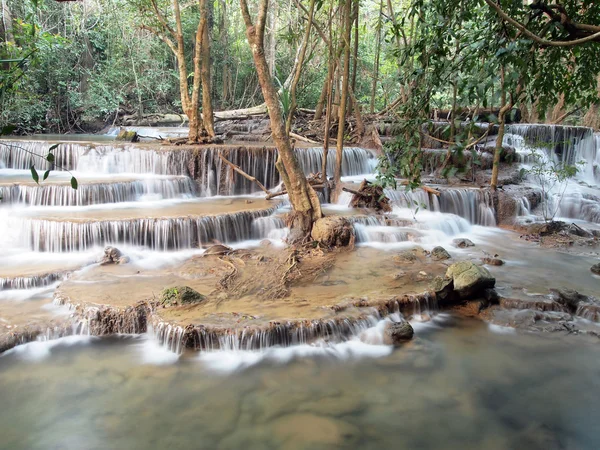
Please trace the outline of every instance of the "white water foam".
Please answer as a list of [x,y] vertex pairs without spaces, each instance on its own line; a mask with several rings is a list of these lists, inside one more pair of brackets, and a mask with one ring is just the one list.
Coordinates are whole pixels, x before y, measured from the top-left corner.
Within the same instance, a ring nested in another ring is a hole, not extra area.
[[0,358],[12,355],[25,361],[34,362],[39,362],[49,358],[55,349],[76,346],[87,345],[100,338],[97,337],[80,335],[73,335],[51,340],[42,340],[34,341],[17,346],[1,354]]

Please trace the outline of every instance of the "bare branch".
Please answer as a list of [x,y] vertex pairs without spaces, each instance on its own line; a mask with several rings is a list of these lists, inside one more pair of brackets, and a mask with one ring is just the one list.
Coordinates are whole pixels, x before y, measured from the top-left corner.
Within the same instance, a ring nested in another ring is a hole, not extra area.
[[564,41],[551,41],[540,37],[529,30],[526,26],[509,16],[506,12],[501,9],[499,5],[490,0],[485,0],[488,5],[495,10],[502,19],[516,28],[523,33],[523,34],[537,43],[544,46],[559,47],[569,47],[583,44],[589,42],[600,40],[600,32],[595,33],[579,39]]
[[163,41],[172,50],[174,54],[177,54],[177,49],[175,45],[172,40],[171,40],[166,36],[158,30],[152,27],[146,25],[141,25],[139,28],[150,32]]
[[172,27],[168,24],[165,18],[161,12],[160,11],[156,2],[156,0],[151,0],[151,3],[155,13],[159,21],[166,31],[168,31],[173,38],[177,37],[176,36],[175,32]]

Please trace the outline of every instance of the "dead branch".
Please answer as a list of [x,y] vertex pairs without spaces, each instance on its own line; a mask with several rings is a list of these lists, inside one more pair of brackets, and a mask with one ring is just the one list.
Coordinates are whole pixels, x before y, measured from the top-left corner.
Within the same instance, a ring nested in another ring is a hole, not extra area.
[[250,175],[245,172],[238,166],[232,163],[228,160],[219,152],[219,158],[228,165],[235,171],[247,179],[251,181],[256,183],[262,191],[263,190],[267,195],[267,200],[271,194],[271,193],[263,184],[254,177]]

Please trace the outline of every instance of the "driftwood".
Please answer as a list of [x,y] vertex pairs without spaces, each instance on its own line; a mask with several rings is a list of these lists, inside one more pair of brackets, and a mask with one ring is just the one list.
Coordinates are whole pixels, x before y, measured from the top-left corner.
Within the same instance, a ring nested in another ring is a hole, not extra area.
[[295,133],[291,132],[290,131],[289,136],[303,142],[314,144],[318,144],[318,142],[305,137]]
[[392,208],[390,204],[389,198],[386,197],[382,186],[379,186],[371,183],[364,179],[358,190],[353,190],[343,187],[342,190],[354,194],[349,206],[356,208],[372,208],[379,212],[391,212]]
[[267,195],[267,200],[272,194],[259,180],[243,171],[240,167],[234,164],[228,160],[219,152],[219,158],[228,165],[235,171],[247,179],[251,181],[256,183],[260,189],[264,191]]

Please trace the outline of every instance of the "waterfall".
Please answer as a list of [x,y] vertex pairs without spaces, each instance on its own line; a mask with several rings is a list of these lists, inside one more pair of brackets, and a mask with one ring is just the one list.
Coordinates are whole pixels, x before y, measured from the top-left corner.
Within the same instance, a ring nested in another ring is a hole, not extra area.
[[[179,149],[163,148],[159,149],[129,144],[94,144],[78,142],[66,142],[60,144],[53,152],[55,156],[56,170],[60,168],[93,174],[113,174],[120,173],[170,175],[189,175],[197,181],[201,196],[230,195],[240,195],[255,192],[259,190],[256,184],[234,172],[219,157],[220,151],[231,162],[239,167],[245,172],[253,176],[269,189],[276,187],[281,181],[275,166],[278,151],[274,148],[244,146],[240,147],[203,147],[196,149],[183,147]],[[45,170],[51,166],[45,159],[52,142],[16,140],[18,141],[0,141],[0,162],[5,168],[28,170],[33,165],[40,170]],[[371,173],[376,165],[376,159],[370,151],[361,148],[349,147],[344,149],[344,158],[342,166],[342,176],[350,176]],[[323,148],[295,148],[300,165],[306,175],[320,172],[322,167]],[[327,170],[330,175],[334,173],[336,156],[335,151],[329,151],[327,161]]]
[[[51,167],[50,163],[46,161],[46,157],[51,146],[56,143],[41,141],[30,141],[20,140],[12,141],[0,140],[0,165],[6,168],[29,170],[32,165],[39,170],[45,170]],[[73,170],[77,167],[79,156],[93,147],[91,144],[69,143],[65,143],[60,145],[52,152],[55,157],[55,170],[67,169],[68,170]]]
[[47,184],[43,185],[25,184],[0,185],[0,195],[3,203],[22,203],[39,206],[78,206],[135,201],[139,200],[142,196],[150,195],[165,199],[191,197],[195,195],[195,185],[189,177],[174,177],[172,178],[153,178],[121,182],[85,183],[80,178],[78,190],[73,190],[69,184]]
[[531,124],[507,125],[504,143],[513,146],[521,157],[521,161],[525,163],[530,162],[529,154],[535,150],[543,151],[548,157],[564,164],[573,165],[583,161],[584,165],[578,165],[579,171],[575,178],[590,185],[600,185],[600,135],[594,133],[592,129],[584,127],[579,127],[555,125]]
[[24,219],[21,224],[22,237],[33,251],[56,252],[68,252],[82,250],[109,244],[116,245],[124,243],[130,245],[148,247],[154,250],[177,250],[196,247],[216,241],[227,243],[251,239],[261,239],[267,236],[256,235],[252,226],[254,219],[272,214],[276,208],[271,208],[266,210],[248,211],[210,216],[166,218],[143,218],[123,220],[81,221],[67,221],[36,219]]
[[416,211],[425,209],[431,211],[453,214],[462,218],[475,225],[492,226],[496,226],[495,213],[492,196],[490,192],[486,190],[470,188],[445,188],[440,190],[440,196],[433,195],[419,189],[413,191],[401,190],[385,190],[386,194],[395,205],[405,208],[410,208]]
[[[593,186],[600,186],[600,135],[589,128],[552,125],[537,125],[523,124],[508,126],[504,142],[515,147],[522,163],[527,167],[535,162],[532,152],[537,154],[542,161],[573,165],[577,165],[578,172],[573,180]],[[547,185],[554,188],[546,193],[546,210],[548,216],[552,216],[555,211],[557,217],[577,219],[600,223],[600,194],[595,189],[579,186],[572,181],[567,181],[567,186],[549,179]],[[526,215],[529,209],[527,205],[521,204],[519,215]],[[539,180],[533,177],[529,177],[533,183],[539,184]]]
[[[346,147],[344,150],[344,155],[342,163],[342,176],[349,176],[367,174],[372,173],[376,165],[376,160],[373,154],[369,151],[365,149],[353,147]],[[295,150],[296,155],[305,174],[318,173],[322,172],[323,152],[323,148],[301,148]],[[336,153],[331,148],[328,153],[327,162],[327,169],[328,175],[333,175],[335,170],[336,158]]]
[[0,290],[17,289],[31,289],[50,285],[57,281],[61,280],[65,275],[65,273],[50,273],[45,275],[23,276],[10,278],[6,277],[0,277]]

